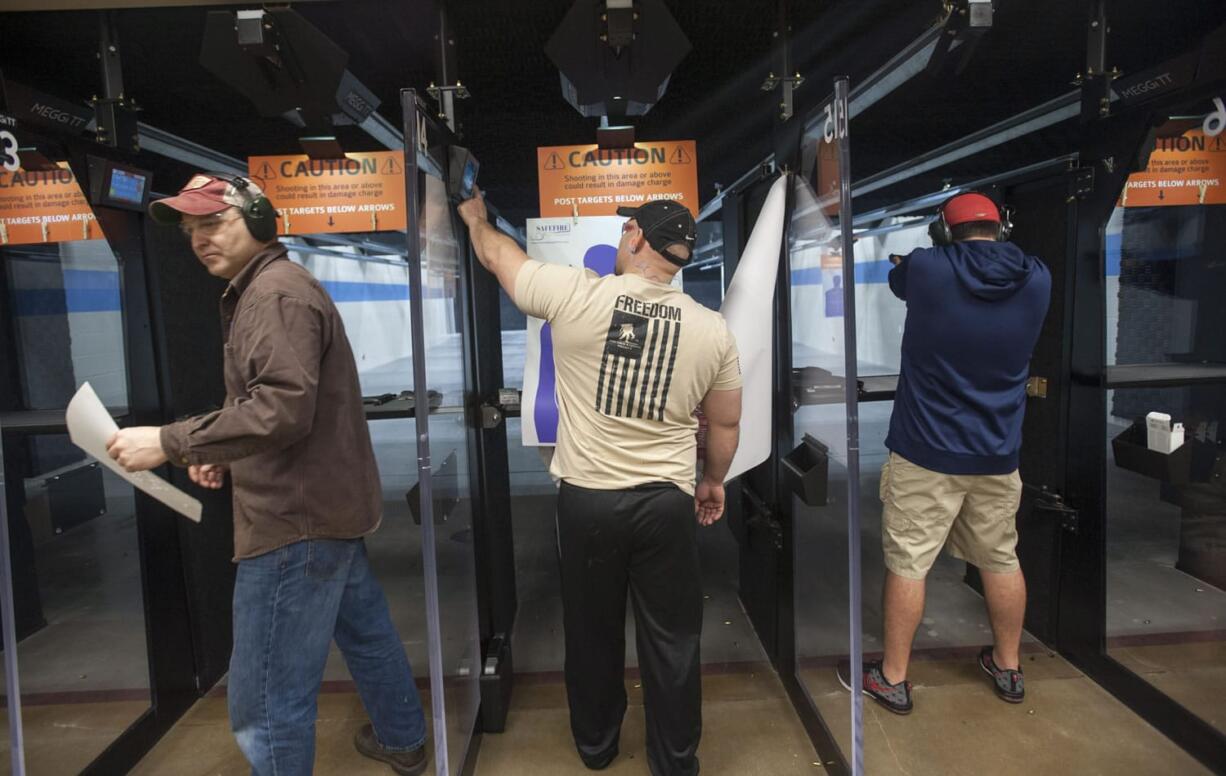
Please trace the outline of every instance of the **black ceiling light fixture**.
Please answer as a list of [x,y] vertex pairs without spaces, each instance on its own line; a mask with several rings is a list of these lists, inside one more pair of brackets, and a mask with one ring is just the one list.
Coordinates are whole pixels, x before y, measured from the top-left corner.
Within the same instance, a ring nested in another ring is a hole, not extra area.
[[661,0],[576,0],[547,44],[544,51],[559,69],[564,97],[581,115],[622,120],[626,117],[646,114],[665,92],[673,71],[691,49],[690,42]]
[[249,99],[263,116],[282,116],[300,127],[316,132],[340,125],[361,124],[375,111],[380,101],[347,69],[348,53],[295,11],[285,7],[272,7],[261,10],[210,11],[207,16],[200,58],[201,65]]

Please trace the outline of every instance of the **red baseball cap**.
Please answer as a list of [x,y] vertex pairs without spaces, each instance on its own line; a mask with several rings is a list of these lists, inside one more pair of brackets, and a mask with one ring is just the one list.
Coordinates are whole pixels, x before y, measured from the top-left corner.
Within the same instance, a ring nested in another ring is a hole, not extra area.
[[193,215],[211,215],[233,207],[243,207],[249,200],[261,195],[263,191],[253,182],[248,181],[246,195],[230,180],[202,173],[193,176],[177,195],[152,202],[149,207],[150,216],[156,221],[167,224],[178,223],[184,214]]
[[954,196],[942,206],[945,222],[950,226],[972,222],[983,221],[1000,223],[1001,219],[999,209],[989,197],[977,192],[969,192]]

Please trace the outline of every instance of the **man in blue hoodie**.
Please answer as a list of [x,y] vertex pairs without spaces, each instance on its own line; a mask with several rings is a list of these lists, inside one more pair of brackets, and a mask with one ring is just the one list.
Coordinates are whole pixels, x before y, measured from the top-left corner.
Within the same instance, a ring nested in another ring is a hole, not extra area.
[[889,274],[890,289],[907,304],[899,380],[886,446],[891,452],[881,474],[880,494],[883,504],[883,549],[887,569],[884,590],[884,660],[864,664],[863,691],[893,712],[907,714],[912,708],[911,687],[906,678],[913,637],[923,616],[926,575],[947,540],[951,554],[979,567],[995,644],[980,651],[978,662],[1004,701],[1022,702],[1024,690],[1019,651],[1026,596],[1024,579],[1015,552],[1017,539],[1015,519],[1022,488],[1018,467],[1029,364],[1049,303],[1051,277],[1045,265],[1007,240],[1010,225],[990,198],[972,191],[947,200],[930,230],[935,245],[898,258]]

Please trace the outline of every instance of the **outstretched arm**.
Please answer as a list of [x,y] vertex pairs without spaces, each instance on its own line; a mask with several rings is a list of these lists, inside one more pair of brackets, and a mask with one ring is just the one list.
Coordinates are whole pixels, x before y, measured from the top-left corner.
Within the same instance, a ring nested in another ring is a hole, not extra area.
[[496,276],[500,284],[510,298],[514,300],[515,284],[519,271],[529,258],[516,242],[489,223],[483,195],[474,185],[474,196],[460,204],[458,211],[469,231],[472,245],[478,259],[485,268]]

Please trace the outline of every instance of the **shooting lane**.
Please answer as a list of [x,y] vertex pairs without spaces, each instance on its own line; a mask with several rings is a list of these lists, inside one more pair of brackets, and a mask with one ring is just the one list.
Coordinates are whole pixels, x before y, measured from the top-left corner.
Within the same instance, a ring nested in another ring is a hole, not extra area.
[[[917,685],[916,704],[934,712],[903,721],[872,706],[863,709],[864,768],[871,773],[906,772],[916,757],[934,772],[1080,772],[1118,757],[1118,768],[1198,772],[1197,767],[1101,692],[1104,688],[1213,769],[1222,767],[1221,716],[1205,699],[1222,686],[1221,620],[1226,601],[1211,581],[1213,464],[1222,446],[1211,430],[1221,396],[1221,354],[1204,341],[1201,327],[1221,325],[1206,304],[1217,284],[1205,247],[1217,229],[1211,192],[1195,189],[1210,162],[1195,138],[1222,88],[1220,17],[1147,48],[1145,18],[1109,7],[1031,25],[1017,6],[1000,6],[989,34],[1009,37],[1008,53],[985,44],[941,64],[939,42],[923,73],[892,93],[867,78],[851,92],[852,218],[857,228],[853,285],[857,362],[859,440],[862,615],[865,653],[880,653],[881,506],[877,496],[904,310],[885,285],[889,257],[926,244],[936,206],[959,191],[984,190],[1017,212],[1012,241],[1045,261],[1053,272],[1052,304],[1031,364],[1021,462],[1025,490],[1018,518],[1019,553],[1030,589],[1022,660],[1028,678],[1027,718],[1006,732],[972,660],[979,646],[990,642],[975,567],[944,556],[928,578],[928,599],[909,678]],[[822,273],[792,264],[794,353],[823,372],[794,371],[798,404],[831,402],[822,395],[851,377],[813,357],[837,351],[837,328],[828,325],[833,277],[827,262],[811,261]],[[1202,467],[1168,475],[1176,486],[1134,479],[1119,433],[1156,408],[1200,429],[1190,451]],[[822,626],[797,642],[812,650],[799,661],[800,678],[850,761],[860,758],[849,734],[848,711],[833,707],[830,660],[848,653],[827,635],[839,594],[826,606],[798,612],[797,628]],[[837,587],[837,558],[850,540],[798,521],[798,551],[805,545],[825,560],[803,584],[810,590]],[[1073,734],[1081,727],[1137,731],[1107,752],[1035,747],[1033,741]],[[1146,179],[1160,178],[1183,197],[1148,222],[1124,207]],[[992,95],[1006,68],[1027,73],[1026,103]],[[806,141],[818,145],[810,177],[820,193],[824,187],[823,116],[817,115]],[[1069,39],[1054,46],[1068,61],[1019,62],[1019,52],[1038,50],[1056,29]],[[1122,275],[1116,246],[1130,223],[1133,237],[1136,274]],[[1149,262],[1186,257],[1154,288],[1132,290],[1155,270]],[[1132,381],[1139,387],[1181,385],[1183,391],[1120,403]],[[1179,72],[1164,94],[1142,98],[1151,72]],[[975,42],[974,8],[970,22],[941,34]],[[1152,248],[1155,230],[1177,231],[1183,238]],[[1121,373],[1114,351],[1149,365]],[[1073,91],[1055,75],[1065,67],[1081,70]],[[1162,148],[1187,150],[1179,161],[1162,160]],[[1140,329],[1150,341],[1127,351]],[[901,143],[922,133],[924,147]]]
[[[789,207],[789,247],[776,302],[776,396],[791,396],[793,411],[778,415],[773,459],[741,479],[740,513],[729,517],[743,532],[740,594],[822,756],[853,773],[1072,773],[1107,767],[1180,773],[1226,768],[1218,697],[1223,673],[1221,626],[1226,600],[1213,580],[1220,525],[1213,516],[1222,438],[1213,431],[1222,394],[1221,355],[1203,334],[1219,328],[1214,261],[1218,141],[1200,136],[1214,121],[1221,84],[1222,15],[1181,5],[1158,45],[1149,45],[1153,19],[1143,12],[1083,8],[997,4],[994,15],[974,3],[899,47],[896,55],[873,73],[852,72],[847,111],[851,167],[840,156],[840,104],[830,79],[811,94],[799,150],[782,127],[765,167],[799,170]],[[984,190],[1018,213],[1012,240],[1047,262],[1054,275],[1052,305],[1032,361],[1021,466],[1026,488],[1019,516],[1019,553],[1030,591],[1022,665],[1032,688],[1019,715],[1000,710],[973,661],[980,646],[991,641],[974,566],[944,556],[933,570],[912,664],[917,711],[903,721],[866,701],[861,708],[840,689],[833,667],[850,656],[882,654],[879,474],[897,374],[905,307],[886,286],[890,256],[925,246],[937,206],[957,192]],[[728,275],[766,196],[772,177],[758,164],[703,209],[704,222],[721,222]],[[1136,447],[1137,427],[1150,410],[1168,412],[1196,434],[1183,454],[1170,459]],[[1103,729],[1117,730],[1109,749],[1046,743],[1072,735],[1088,742]],[[855,226],[850,263],[838,232],[848,216]],[[842,185],[850,188],[851,212],[839,206]],[[1152,724],[1185,750],[1154,734]]]
[[[640,149],[662,174],[692,163],[699,230],[696,260],[680,274],[686,293],[718,310],[740,266],[778,266],[775,298],[760,303],[771,402],[766,459],[730,484],[727,519],[698,535],[704,583],[702,771],[717,774],[1199,772],[1224,770],[1222,516],[1222,239],[1221,139],[1202,122],[1226,90],[1224,10],[1185,0],[1158,10],[1056,2],[884,2],[834,10],[794,1],[740,9],[669,3],[685,41],[653,37],[622,13],[585,21],[571,0],[518,4],[305,0],[256,12],[231,2],[24,3],[0,16],[0,132],[19,169],[0,173],[0,433],[3,437],[3,589],[9,773],[246,773],[225,715],[234,566],[229,491],[202,492],[178,469],[161,473],[204,502],[204,521],[194,525],[92,464],[64,437],[64,405],[88,379],[121,425],[159,424],[219,405],[224,395],[216,300],[226,284],[204,272],[181,235],[144,217],[143,200],[172,193],[197,169],[254,177],[275,201],[281,240],[336,300],[356,357],[383,486],[384,525],[367,543],[426,704],[437,776],[578,773],[566,709],[553,484],[541,435],[542,328],[519,313],[475,259],[453,206],[476,157],[495,225],[544,260],[562,227],[575,234],[553,260],[600,264],[619,235],[605,207]],[[933,571],[913,666],[917,711],[904,721],[839,688],[833,666],[881,652],[879,486],[905,309],[885,285],[889,256],[927,245],[927,225],[952,191],[983,190],[1016,209],[1014,240],[1053,270],[1053,301],[1033,362],[1022,457],[1021,557],[1031,592],[1022,654],[1030,691],[1021,708],[1001,705],[972,661],[989,636],[974,567],[944,556]],[[340,654],[332,650],[320,695],[316,773],[388,773],[355,753],[350,739],[366,718]],[[636,643],[627,617],[627,720],[613,773],[647,773]],[[1184,423],[1189,439],[1181,456],[1156,456],[1136,443],[1137,422],[1156,409]],[[587,68],[615,63],[610,46],[622,42],[643,54],[633,92],[589,80]],[[777,251],[749,251],[755,226],[780,217],[785,229]],[[565,176],[606,174],[577,196]],[[57,197],[45,212],[15,182]],[[600,45],[571,26],[604,30]]]
[[[269,22],[313,64],[304,80],[248,95],[224,80],[247,80],[255,59],[234,47],[234,11],[202,8],[4,14],[4,129],[12,134],[15,172],[5,172],[5,192],[45,179],[75,194],[35,189],[52,206],[32,212],[25,201],[6,208],[3,428],[15,622],[5,662],[22,691],[6,693],[9,710],[5,773],[129,773],[185,712],[183,740],[172,737],[139,766],[149,773],[181,772],[188,762],[211,772],[241,772],[245,766],[226,723],[225,700],[234,573],[229,489],[210,494],[189,484],[182,469],[160,472],[204,502],[204,521],[191,524],[91,464],[64,436],[63,408],[80,383],[91,381],[121,425],[163,423],[220,406],[224,396],[217,301],[226,283],[206,274],[178,230],[154,224],[143,215],[147,198],[172,193],[196,170],[258,177],[267,164],[283,188],[319,189],[311,201],[283,199],[282,239],[336,300],[355,351],[384,490],[384,528],[367,544],[428,705],[431,687],[447,687],[448,705],[436,701],[435,719],[452,721],[451,768],[441,771],[460,773],[475,724],[480,664],[469,441],[480,435],[468,424],[473,374],[464,316],[471,315],[462,269],[468,249],[457,237],[441,174],[449,155],[426,161],[412,222],[423,228],[413,266],[425,267],[415,315],[410,309],[406,195],[406,147],[395,101],[388,119],[373,112],[378,102],[344,67],[346,57],[313,25],[289,10]],[[365,720],[346,668],[336,653],[329,657],[321,703],[320,748],[334,773],[376,768],[352,750],[352,734]],[[436,500],[419,488],[416,406],[429,407]],[[430,69],[429,34],[424,39],[396,76]],[[331,128],[335,113],[342,124],[331,141],[300,142],[306,126]],[[50,46],[63,58],[59,81],[33,63]],[[439,551],[422,556],[422,521],[440,524]],[[109,194],[133,176],[143,182],[134,201],[108,201]],[[268,107],[292,87],[296,124],[279,119],[283,106]],[[414,395],[414,352],[428,369],[430,388]],[[332,27],[344,13],[333,5],[315,24]],[[229,47],[201,43],[221,28]],[[427,604],[426,567],[434,574],[432,606]],[[508,501],[493,485],[491,513]],[[78,89],[99,95],[80,107]],[[171,61],[174,84],[162,79]]]

